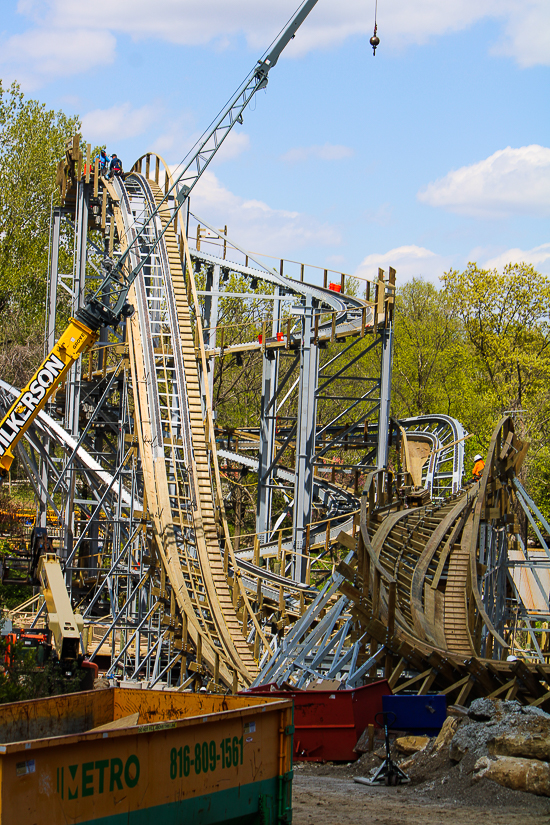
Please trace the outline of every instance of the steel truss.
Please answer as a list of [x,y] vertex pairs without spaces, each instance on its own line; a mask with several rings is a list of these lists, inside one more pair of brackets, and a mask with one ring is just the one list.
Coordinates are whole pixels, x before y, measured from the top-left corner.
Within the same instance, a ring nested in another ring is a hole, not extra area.
[[[130,676],[140,664],[141,674],[150,684],[157,680],[164,657],[150,655],[149,650],[161,651],[159,640],[164,635],[162,606],[154,594],[160,575],[152,574],[150,562],[151,531],[142,517],[143,483],[136,448],[128,350],[124,325],[115,333],[104,332],[91,354],[73,366],[65,385],[61,387],[17,450],[35,490],[39,505],[37,524],[48,527],[57,555],[62,559],[69,595],[85,619],[82,647],[109,675]],[[112,209],[105,210],[103,226],[98,225],[103,202],[92,184],[79,181],[73,207],[54,209],[46,348],[51,349],[60,326],[82,306],[85,294],[97,283],[101,258],[116,237]],[[69,223],[74,240],[72,272],[59,273],[59,248],[62,222]],[[31,620],[37,626],[44,618],[43,606]],[[50,524],[53,510],[55,527]]]
[[[109,676],[182,687],[207,683],[211,689],[227,689],[251,682],[273,657],[289,647],[294,635],[315,626],[318,608],[331,617],[301,660],[316,673],[332,673],[342,656],[349,685],[358,683],[367,670],[357,666],[362,639],[351,640],[347,604],[323,588],[324,608],[309,583],[316,564],[323,571],[343,533],[355,533],[360,490],[367,472],[386,467],[392,431],[389,418],[394,277],[380,275],[372,298],[356,299],[332,289],[325,270],[323,287],[307,284],[303,264],[294,279],[291,263],[282,262],[277,272],[229,242],[228,235],[206,227],[224,251],[223,258],[201,248],[201,227],[197,227],[197,244],[187,249],[180,225],[176,249],[182,289],[175,298],[173,255],[165,226],[170,214],[157,209],[162,197],[157,163],[155,181],[134,173],[124,186],[78,182],[73,201],[54,213],[47,345],[55,340],[56,328],[82,305],[85,293],[96,289],[103,254],[120,255],[130,243],[134,266],[144,260],[132,300],[138,311],[134,319],[102,337],[89,356],[76,366],[18,450],[39,499],[39,522],[44,525],[55,515],[54,545],[64,565],[68,589],[85,618],[83,646]],[[242,435],[237,453],[232,450],[231,435],[220,432],[214,440],[212,423],[198,437],[188,404],[196,370],[200,423],[212,415],[212,366],[221,355],[255,349],[262,364],[262,407],[259,426]],[[224,517],[216,454],[258,473],[257,530],[255,541],[235,555],[221,525],[202,546],[195,530],[198,503],[207,522]],[[240,300],[263,301],[270,311],[263,314],[261,334],[226,345],[218,319],[219,299],[227,294],[231,272],[250,282],[250,294],[239,293]],[[456,422],[408,422],[407,427],[429,430],[434,443],[446,445],[426,474],[433,484],[458,432]],[[146,454],[164,465],[167,495],[165,504],[150,500],[145,482]],[[177,337],[185,311],[194,327],[195,342],[203,340],[202,358],[179,356]],[[71,222],[75,240],[72,273],[63,275],[58,268],[61,221]],[[282,530],[273,509],[273,490],[285,490],[293,520],[292,528]],[[239,621],[243,640],[228,643],[223,622]],[[216,600],[226,587],[231,604],[221,610]],[[140,325],[138,340],[129,328],[134,321]],[[218,581],[209,573],[219,564],[222,572]],[[43,612],[30,618],[35,625],[43,619]],[[186,307],[184,292],[196,298]],[[301,618],[287,637],[284,630]]]
[[[243,264],[217,257],[200,246],[205,228],[226,250],[239,251],[226,236],[201,220],[197,228],[197,245],[190,250],[196,271],[205,270],[204,311],[209,359],[242,351],[238,344],[224,347],[223,330],[217,327],[218,298],[227,294],[219,275],[223,270],[225,283],[233,272],[251,281],[250,300],[272,303],[271,319],[264,321],[261,338],[262,380],[260,423],[257,429],[247,431],[253,439],[249,446],[257,452],[258,493],[256,519],[257,551],[261,557],[271,550],[276,516],[273,511],[273,490],[285,489],[293,519],[291,546],[295,557],[291,568],[294,580],[304,583],[307,579],[314,505],[320,503],[316,493],[321,477],[338,478],[356,497],[348,501],[336,496],[324,513],[332,520],[356,509],[361,477],[372,468],[387,465],[389,438],[389,409],[391,388],[392,316],[396,274],[392,269],[386,282],[381,270],[373,302],[354,299],[327,289],[327,273],[323,290],[285,275],[285,262],[281,260],[278,274],[268,269],[244,253]],[[330,413],[335,401],[339,411]],[[248,448],[241,438],[240,450]],[[212,368],[206,381],[212,382]],[[284,339],[284,346],[275,346]]]

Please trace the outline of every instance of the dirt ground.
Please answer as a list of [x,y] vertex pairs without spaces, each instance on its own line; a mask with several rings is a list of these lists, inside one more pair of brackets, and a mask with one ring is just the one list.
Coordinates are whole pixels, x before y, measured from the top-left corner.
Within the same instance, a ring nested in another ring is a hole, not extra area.
[[508,789],[488,780],[472,781],[471,774],[473,766],[467,758],[457,765],[450,763],[446,757],[419,763],[411,774],[411,784],[394,788],[365,786],[354,782],[353,776],[369,776],[371,768],[380,764],[380,760],[372,754],[365,754],[357,763],[343,765],[310,763],[295,763],[293,789],[293,825],[363,825],[500,825],[550,825],[550,799]]

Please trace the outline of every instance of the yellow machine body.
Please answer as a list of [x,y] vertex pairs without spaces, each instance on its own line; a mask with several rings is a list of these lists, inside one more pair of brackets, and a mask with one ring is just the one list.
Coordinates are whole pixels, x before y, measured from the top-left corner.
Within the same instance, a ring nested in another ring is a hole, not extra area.
[[51,397],[62,383],[69,369],[82,354],[94,344],[98,337],[98,333],[91,330],[79,320],[71,318],[68,327],[27,384],[17,397],[0,423],[0,474],[4,476],[8,473],[14,458],[14,448]]
[[45,599],[48,616],[48,625],[51,632],[54,646],[60,660],[76,659],[80,650],[80,639],[83,628],[83,617],[73,612],[59,560],[55,554],[46,554],[40,557],[37,572],[41,589]]

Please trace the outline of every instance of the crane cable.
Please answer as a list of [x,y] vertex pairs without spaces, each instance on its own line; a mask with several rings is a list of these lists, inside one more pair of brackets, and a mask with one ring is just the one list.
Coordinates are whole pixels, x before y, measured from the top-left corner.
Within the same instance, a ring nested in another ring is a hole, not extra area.
[[372,37],[371,37],[369,42],[373,49],[373,56],[375,56],[376,49],[380,42],[380,40],[377,35],[377,0],[375,0],[375,11],[374,32]]

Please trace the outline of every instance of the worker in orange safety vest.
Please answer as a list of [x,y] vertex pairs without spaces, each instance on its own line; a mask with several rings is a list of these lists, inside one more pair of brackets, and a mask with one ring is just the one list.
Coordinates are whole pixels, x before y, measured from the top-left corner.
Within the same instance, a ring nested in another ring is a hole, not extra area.
[[478,480],[481,476],[483,472],[485,465],[485,461],[479,453],[474,456],[474,464],[473,468],[472,473],[474,480]]

